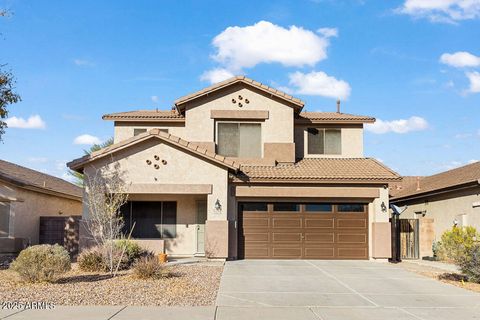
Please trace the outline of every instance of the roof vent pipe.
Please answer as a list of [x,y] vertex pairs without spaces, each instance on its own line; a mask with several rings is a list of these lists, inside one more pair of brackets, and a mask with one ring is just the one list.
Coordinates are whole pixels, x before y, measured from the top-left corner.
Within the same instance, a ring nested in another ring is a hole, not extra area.
[[417,185],[417,187],[416,191],[420,191],[421,190],[420,183],[420,178],[418,175],[416,179]]
[[340,104],[341,102],[339,98],[337,101],[337,113],[340,113]]

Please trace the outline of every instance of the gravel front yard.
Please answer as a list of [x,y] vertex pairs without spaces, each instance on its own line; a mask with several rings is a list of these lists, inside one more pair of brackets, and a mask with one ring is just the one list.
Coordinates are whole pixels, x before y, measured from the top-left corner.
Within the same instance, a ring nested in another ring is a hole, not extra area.
[[117,278],[111,278],[105,274],[89,273],[73,270],[64,276],[56,283],[25,284],[20,281],[15,272],[8,270],[0,270],[0,301],[10,301],[27,302],[38,301],[51,302],[57,305],[122,305],[155,306],[206,306],[214,304],[219,286],[223,266],[219,264],[212,265],[196,264],[194,265],[179,265],[172,267],[173,277],[156,280],[140,280],[135,278],[128,272],[122,272]]
[[437,268],[418,264],[409,262],[403,262],[398,265],[409,271],[425,276],[466,289],[471,291],[480,292],[480,284],[470,282],[466,281],[462,275],[458,273],[454,273],[446,271],[442,269]]

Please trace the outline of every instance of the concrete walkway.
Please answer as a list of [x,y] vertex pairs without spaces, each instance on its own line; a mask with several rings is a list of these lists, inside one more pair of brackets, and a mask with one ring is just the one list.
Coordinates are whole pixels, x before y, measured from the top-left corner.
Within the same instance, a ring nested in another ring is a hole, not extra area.
[[14,310],[0,310],[0,318],[5,317],[9,320],[28,319],[81,320],[133,319],[137,320],[158,319],[192,319],[207,320],[273,319],[277,320],[298,319],[326,320],[331,319],[407,320],[480,319],[480,294],[469,291],[409,272],[398,266],[390,264],[366,261],[294,261],[250,260],[226,262],[217,299],[216,306],[208,307],[96,307],[58,307],[53,310],[27,310],[19,312]]

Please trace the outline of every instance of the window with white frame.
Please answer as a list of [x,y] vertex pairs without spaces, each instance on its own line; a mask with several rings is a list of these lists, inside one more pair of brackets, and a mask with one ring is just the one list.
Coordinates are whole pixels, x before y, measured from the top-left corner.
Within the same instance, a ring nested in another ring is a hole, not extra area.
[[0,238],[9,236],[9,232],[10,214],[10,203],[8,202],[0,202]]
[[307,153],[310,155],[337,155],[341,154],[341,129],[312,128],[307,128]]
[[260,123],[246,123],[224,122],[219,122],[217,125],[217,153],[223,156],[229,157],[250,158],[261,158],[262,154],[262,148],[261,125]]

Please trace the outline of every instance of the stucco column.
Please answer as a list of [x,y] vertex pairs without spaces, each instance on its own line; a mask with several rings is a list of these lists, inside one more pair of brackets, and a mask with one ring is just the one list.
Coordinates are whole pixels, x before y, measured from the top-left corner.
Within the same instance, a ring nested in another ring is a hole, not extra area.
[[[369,235],[369,246],[370,258],[383,259],[391,258],[391,226],[389,220],[389,205],[388,188],[379,187],[380,196],[373,201],[369,206],[369,218],[370,222]],[[382,210],[382,204],[384,205]]]

